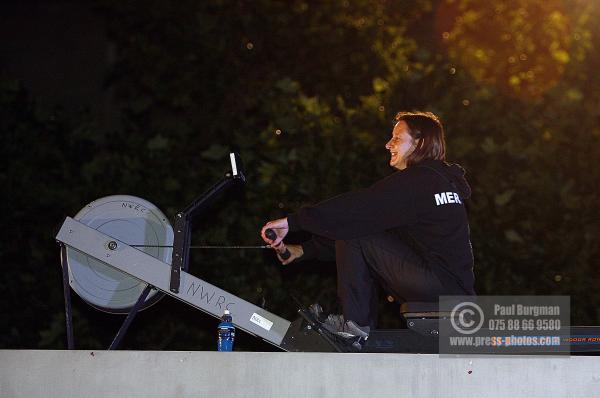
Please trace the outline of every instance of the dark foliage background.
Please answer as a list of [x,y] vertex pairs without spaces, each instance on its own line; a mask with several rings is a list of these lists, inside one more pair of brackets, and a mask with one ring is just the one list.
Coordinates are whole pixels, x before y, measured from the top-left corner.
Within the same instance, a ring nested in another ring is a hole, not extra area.
[[[228,170],[228,149],[237,148],[246,164],[248,183],[245,190],[220,203],[195,234],[198,241],[257,245],[263,222],[289,214],[300,206],[370,184],[388,173],[386,144],[397,110],[423,109],[438,113],[446,124],[450,158],[466,167],[474,192],[469,208],[479,294],[559,294],[572,296],[572,324],[597,324],[600,320],[598,258],[600,158],[600,61],[598,20],[600,9],[594,2],[580,0],[442,1],[333,0],[328,2],[255,0],[251,1],[124,1],[103,0],[91,3],[94,17],[101,21],[112,50],[110,68],[102,83],[117,117],[107,124],[89,107],[43,109],[20,80],[4,72],[0,81],[0,131],[2,135],[0,181],[3,210],[1,253],[0,348],[64,348],[65,338],[60,267],[54,233],[66,215],[73,215],[87,203],[102,196],[124,193],[147,198],[171,217]],[[288,294],[294,290],[306,304],[318,300],[333,310],[335,299],[335,265],[311,262],[281,267],[269,252],[193,252],[192,273],[291,320],[296,307]],[[216,320],[167,298],[141,314],[122,347],[132,349],[214,349]],[[98,313],[75,298],[75,328],[78,348],[106,348],[123,318]],[[398,327],[397,307],[382,300],[382,327]],[[242,335],[235,344],[242,350],[268,350],[272,347]]]

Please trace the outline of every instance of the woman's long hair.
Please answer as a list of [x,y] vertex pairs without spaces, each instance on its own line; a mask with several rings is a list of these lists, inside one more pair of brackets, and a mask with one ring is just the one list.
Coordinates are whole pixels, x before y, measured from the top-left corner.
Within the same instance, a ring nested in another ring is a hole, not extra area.
[[444,130],[439,118],[430,112],[399,112],[395,118],[396,123],[403,120],[408,126],[410,135],[414,139],[419,139],[417,146],[413,152],[407,158],[407,166],[413,165],[427,159],[431,159],[445,161],[446,157],[446,150]]

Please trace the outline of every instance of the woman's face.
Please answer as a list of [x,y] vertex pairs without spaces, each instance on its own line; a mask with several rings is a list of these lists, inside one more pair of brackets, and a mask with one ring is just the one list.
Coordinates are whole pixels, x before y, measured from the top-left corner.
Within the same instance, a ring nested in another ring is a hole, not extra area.
[[392,132],[392,138],[387,143],[385,147],[390,151],[391,156],[389,165],[399,170],[403,170],[407,167],[406,160],[416,146],[416,140],[413,139],[409,133],[409,128],[405,121],[400,120],[396,124]]

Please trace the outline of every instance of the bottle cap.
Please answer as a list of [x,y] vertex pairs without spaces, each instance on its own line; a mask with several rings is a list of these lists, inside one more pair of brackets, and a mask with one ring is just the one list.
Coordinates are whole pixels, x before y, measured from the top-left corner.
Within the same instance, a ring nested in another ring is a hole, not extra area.
[[226,309],[225,311],[224,309],[224,314],[227,315],[231,314],[230,313],[230,311]]

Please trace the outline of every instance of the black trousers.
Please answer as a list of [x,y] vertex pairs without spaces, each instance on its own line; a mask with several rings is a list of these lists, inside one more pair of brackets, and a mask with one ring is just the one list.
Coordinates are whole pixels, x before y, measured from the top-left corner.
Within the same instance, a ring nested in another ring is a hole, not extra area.
[[402,301],[437,301],[440,295],[448,294],[437,276],[423,258],[399,236],[393,233],[383,233],[366,237],[349,240],[341,240],[335,241],[335,248],[337,269],[338,297],[342,306],[344,316],[346,320],[352,320],[360,326],[376,327],[378,314],[378,299],[380,287],[395,298]]

